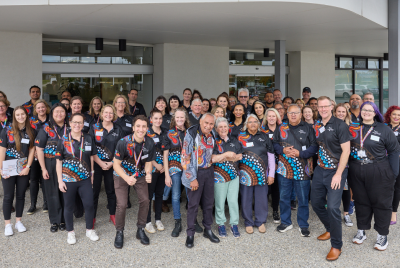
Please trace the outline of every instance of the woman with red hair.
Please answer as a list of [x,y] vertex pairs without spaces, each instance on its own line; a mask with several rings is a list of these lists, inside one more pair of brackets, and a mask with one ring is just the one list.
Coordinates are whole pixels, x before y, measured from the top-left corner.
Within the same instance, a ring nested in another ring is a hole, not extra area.
[[[399,143],[400,143],[400,134],[399,136],[400,128],[400,107],[398,106],[390,106],[384,116],[384,121],[393,131]],[[397,223],[397,210],[399,205],[400,199],[400,174],[396,179],[392,205],[392,215],[390,225],[393,225]]]

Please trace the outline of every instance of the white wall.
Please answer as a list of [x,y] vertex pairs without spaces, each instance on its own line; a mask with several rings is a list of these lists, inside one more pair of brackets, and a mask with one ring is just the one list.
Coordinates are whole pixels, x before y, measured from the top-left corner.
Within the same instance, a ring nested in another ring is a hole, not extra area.
[[289,59],[290,73],[288,77],[288,94],[295,99],[301,97],[302,89],[305,87],[310,87],[312,92],[312,97],[318,97],[324,95],[334,99],[335,95],[335,53],[325,53],[300,51],[301,52],[289,52]]
[[161,44],[154,47],[154,76],[153,99],[163,94],[167,97],[175,94],[182,98],[182,93],[185,88],[198,89],[202,94],[204,98],[209,98],[216,97],[224,91],[228,91],[229,79],[229,47],[218,47],[194,45],[172,44]]
[[29,94],[29,90],[30,86],[35,85],[42,87],[42,34],[7,32],[0,32],[0,79],[1,83],[0,90],[4,91],[11,103],[11,107],[15,107],[24,103],[30,99]]

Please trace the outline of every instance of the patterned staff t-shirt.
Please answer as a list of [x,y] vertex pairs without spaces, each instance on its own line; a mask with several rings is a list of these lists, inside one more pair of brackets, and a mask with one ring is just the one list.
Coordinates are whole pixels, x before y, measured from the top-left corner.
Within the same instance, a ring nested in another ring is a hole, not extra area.
[[97,150],[97,154],[100,160],[108,162],[113,161],[115,149],[118,142],[123,136],[123,132],[121,128],[117,124],[113,124],[112,130],[108,131],[103,126],[101,121],[97,123],[92,125],[89,131],[89,133],[94,140]]
[[64,125],[61,127],[57,125],[54,127],[50,127],[50,123],[45,123],[39,130],[39,131],[35,139],[35,146],[44,149],[44,154],[45,158],[55,158],[59,137],[62,138],[67,139],[68,134],[70,130],[69,128]]
[[29,156],[29,148],[31,144],[31,142],[29,136],[26,132],[25,128],[19,131],[21,142],[20,150],[18,151],[16,148],[15,140],[14,137],[14,133],[11,126],[7,126],[1,131],[0,138],[0,146],[4,148],[6,148],[6,155],[5,160],[19,159],[24,158]]
[[163,137],[162,145],[161,147],[163,151],[169,150],[168,159],[169,172],[170,176],[171,176],[178,173],[183,171],[183,169],[181,163],[181,158],[182,146],[181,141],[183,142],[185,138],[185,131],[182,131],[178,129],[178,133],[175,129],[170,129]]
[[[161,127],[161,131],[160,135],[158,134],[150,127],[148,130],[147,135],[147,137],[153,139],[155,146],[155,159],[156,163],[163,165],[163,159],[162,144],[163,138],[166,132],[167,132],[166,129],[162,128]],[[153,171],[151,172],[158,172],[159,174],[159,172],[153,165]]]

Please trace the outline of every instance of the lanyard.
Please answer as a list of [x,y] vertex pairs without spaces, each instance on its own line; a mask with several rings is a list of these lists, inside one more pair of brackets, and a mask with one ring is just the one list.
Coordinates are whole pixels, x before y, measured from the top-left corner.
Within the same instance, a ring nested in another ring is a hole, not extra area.
[[399,124],[396,129],[393,130],[393,132],[397,132],[399,130],[400,126],[400,124]]
[[182,152],[183,147],[179,132],[176,126],[175,127],[178,137],[178,138],[180,142],[181,150]]
[[5,128],[7,124],[7,118],[8,120],[7,116],[4,122],[4,125],[2,121],[1,123],[0,121],[2,128]]
[[361,125],[360,134],[360,146],[362,150],[365,141],[368,136],[372,131],[375,128],[373,127],[372,126],[366,134],[364,138],[362,138],[363,125],[362,127]]
[[[60,140],[61,138],[58,133],[56,129],[57,128],[53,126],[53,128],[57,135]],[[63,137],[67,136],[66,135],[66,125],[64,125],[64,133]]]
[[136,105],[135,103],[134,109],[132,113],[133,116],[136,110]]
[[138,165],[141,158],[145,142],[145,138],[144,138],[141,150],[139,156],[137,157],[135,149],[135,142],[133,137],[132,136],[133,140],[133,144],[134,158],[136,163],[135,164],[135,177],[137,178],[139,174],[138,173]]
[[[76,158],[74,149],[73,142],[71,138],[71,133],[69,133],[69,138],[71,146],[72,154],[74,158]],[[80,154],[80,158],[79,161],[82,162],[82,158],[83,146],[84,138],[82,134],[80,135],[82,135],[81,138],[82,142],[81,140]],[[80,165],[81,167],[81,164]]]

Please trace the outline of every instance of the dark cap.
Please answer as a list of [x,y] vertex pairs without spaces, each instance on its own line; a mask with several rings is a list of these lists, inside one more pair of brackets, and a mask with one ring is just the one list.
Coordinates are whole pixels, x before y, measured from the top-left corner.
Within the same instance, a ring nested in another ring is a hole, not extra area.
[[311,93],[311,89],[308,87],[304,87],[303,89],[303,93],[306,92],[307,92]]

